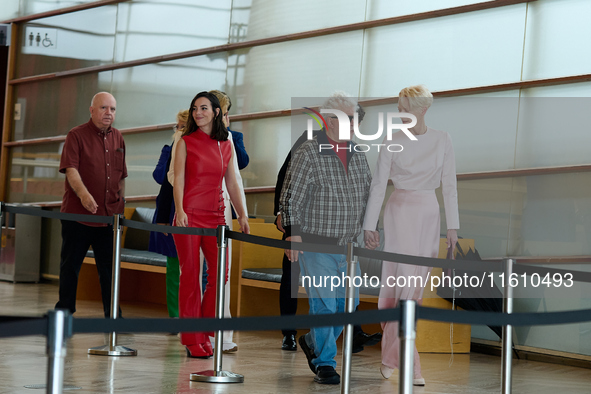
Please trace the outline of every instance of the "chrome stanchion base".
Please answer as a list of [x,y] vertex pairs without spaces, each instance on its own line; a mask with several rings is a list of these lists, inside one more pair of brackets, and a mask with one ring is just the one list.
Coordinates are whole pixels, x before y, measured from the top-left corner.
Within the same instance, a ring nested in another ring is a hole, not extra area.
[[116,356],[137,356],[137,350],[132,349],[124,346],[118,345],[112,347],[109,345],[105,345],[97,347],[90,348],[87,353],[91,355]]
[[244,383],[244,376],[239,374],[234,373],[229,371],[222,371],[207,370],[199,372],[190,374],[190,381],[200,382],[217,383]]

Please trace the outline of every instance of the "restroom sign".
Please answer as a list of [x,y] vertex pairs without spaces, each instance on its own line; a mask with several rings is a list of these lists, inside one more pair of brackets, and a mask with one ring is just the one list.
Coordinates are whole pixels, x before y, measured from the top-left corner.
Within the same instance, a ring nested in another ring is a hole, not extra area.
[[57,49],[57,29],[36,27],[34,26],[26,26],[23,43],[23,47],[27,50],[26,52],[42,53]]

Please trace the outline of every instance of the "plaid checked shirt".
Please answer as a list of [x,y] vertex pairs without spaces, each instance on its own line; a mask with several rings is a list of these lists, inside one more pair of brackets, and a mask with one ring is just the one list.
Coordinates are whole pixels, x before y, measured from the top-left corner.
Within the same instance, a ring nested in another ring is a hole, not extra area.
[[287,235],[299,235],[305,233],[339,239],[340,246],[355,240],[361,231],[372,178],[370,169],[364,153],[354,151],[354,142],[348,142],[351,152],[347,152],[348,171],[346,171],[341,161],[332,148],[319,150],[320,144],[329,144],[326,133],[323,129],[314,139],[304,142],[292,155],[280,197],[280,206],[282,214],[282,223]]

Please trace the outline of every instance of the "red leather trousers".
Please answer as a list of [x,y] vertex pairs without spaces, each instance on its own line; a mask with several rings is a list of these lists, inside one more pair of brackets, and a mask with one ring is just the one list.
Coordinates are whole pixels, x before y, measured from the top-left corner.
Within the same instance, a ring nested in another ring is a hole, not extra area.
[[[218,266],[217,255],[217,237],[208,236],[173,234],[178,254],[180,270],[179,293],[179,318],[215,317],[215,303],[217,283],[217,270]],[[225,225],[224,212],[187,209],[188,227],[215,228],[219,225]],[[189,333],[181,333],[181,343],[186,346],[201,344],[209,341],[208,336],[213,336],[213,332],[191,332]],[[200,259],[200,247],[203,252],[207,263],[207,284],[202,298],[200,270],[202,263]]]

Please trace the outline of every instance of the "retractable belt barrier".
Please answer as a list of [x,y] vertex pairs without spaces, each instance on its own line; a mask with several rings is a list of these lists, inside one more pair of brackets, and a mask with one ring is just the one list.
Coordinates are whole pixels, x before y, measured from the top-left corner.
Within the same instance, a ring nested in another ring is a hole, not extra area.
[[[355,256],[387,261],[393,261],[406,264],[478,272],[504,272],[504,262],[494,262],[470,260],[456,260],[421,257],[366,249],[359,247],[354,247]],[[336,254],[346,254],[346,246],[325,245],[309,243],[296,243],[241,233],[227,230],[226,234],[228,238],[269,247],[284,249],[292,249],[310,252]],[[2,210],[6,212],[64,220],[113,224],[113,217],[52,212],[28,207],[11,205],[2,203]],[[122,226],[147,231],[177,234],[216,236],[216,229],[170,226],[145,223],[122,218],[120,222]],[[515,264],[514,273],[530,275],[536,273],[542,275],[558,273],[562,275],[568,273],[572,274],[574,281],[591,283],[591,272],[578,271],[549,268],[536,265]]]
[[[159,319],[145,318],[110,319],[100,318],[73,318],[73,333],[96,333],[123,332],[151,333],[166,332],[201,332],[221,330],[252,331],[278,330],[291,327],[304,328],[357,324],[361,325],[389,321],[398,321],[400,316],[400,308],[389,309],[358,311],[351,313],[341,313],[326,315],[305,315],[225,318],[224,319],[204,318]],[[505,325],[520,326],[556,325],[580,323],[591,321],[591,309],[570,311],[535,313],[521,313],[507,314],[503,313],[450,310],[417,306],[417,319],[464,324],[501,326]],[[37,318],[13,316],[1,316],[0,321],[0,337],[10,337],[47,334],[47,316]]]
[[[117,214],[109,217],[51,212],[29,207],[11,205],[0,203],[0,216],[4,212],[64,220],[111,224],[114,231],[113,277],[111,319],[75,318],[65,310],[53,310],[43,317],[0,316],[0,338],[30,335],[46,335],[48,343],[48,393],[62,393],[67,338],[76,333],[111,333],[109,345],[89,349],[89,354],[108,355],[138,355],[135,350],[116,345],[116,332],[215,332],[214,369],[191,374],[190,381],[225,383],[243,383],[244,376],[222,370],[222,331],[250,331],[339,326],[347,326],[344,342],[341,393],[348,393],[350,388],[352,334],[348,332],[353,324],[366,324],[390,321],[399,321],[401,344],[400,350],[399,393],[412,394],[412,379],[413,352],[417,319],[454,323],[502,326],[502,393],[511,394],[512,371],[511,366],[512,327],[519,326],[554,325],[578,323],[591,321],[591,309],[557,312],[535,313],[513,313],[513,288],[505,285],[503,312],[454,311],[417,306],[415,301],[402,300],[400,308],[352,312],[349,306],[346,313],[320,315],[223,318],[223,270],[225,263],[227,238],[269,247],[333,254],[347,255],[348,273],[353,271],[358,257],[415,265],[476,272],[502,272],[509,278],[516,274],[529,275],[570,274],[573,281],[591,282],[591,273],[527,265],[515,265],[513,259],[507,257],[501,262],[491,262],[427,258],[365,249],[352,244],[340,246],[283,241],[230,231],[224,225],[214,229],[169,226],[143,223],[126,219]],[[122,226],[148,231],[193,235],[216,236],[218,240],[218,289],[222,289],[216,296],[216,318],[148,319],[117,319],[120,260],[120,239]],[[347,302],[352,303],[353,285],[349,283]]]

